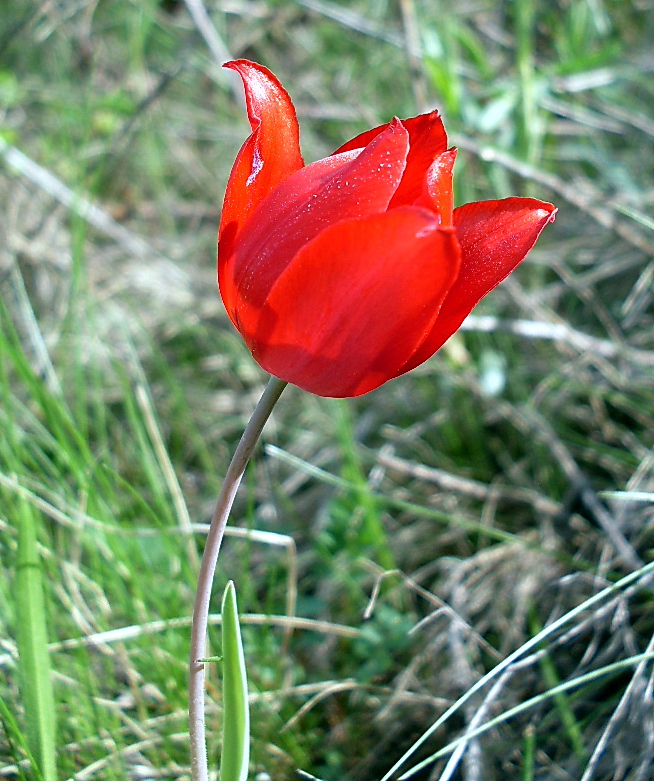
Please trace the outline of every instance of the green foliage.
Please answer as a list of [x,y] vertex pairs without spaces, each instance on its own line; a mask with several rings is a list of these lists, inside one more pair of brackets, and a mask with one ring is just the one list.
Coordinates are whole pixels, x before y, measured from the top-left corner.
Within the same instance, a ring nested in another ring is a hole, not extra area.
[[246,666],[241,637],[234,583],[229,581],[225,589],[222,602],[222,651],[223,736],[220,769],[220,781],[243,781],[247,778],[250,747],[250,726]]
[[25,710],[26,731],[36,765],[44,781],[53,781],[57,778],[56,767],[56,717],[51,677],[50,660],[47,647],[47,629],[40,561],[37,549],[35,515],[27,503],[19,499],[8,515],[14,518],[18,531],[15,583],[18,663],[20,683],[19,689]]

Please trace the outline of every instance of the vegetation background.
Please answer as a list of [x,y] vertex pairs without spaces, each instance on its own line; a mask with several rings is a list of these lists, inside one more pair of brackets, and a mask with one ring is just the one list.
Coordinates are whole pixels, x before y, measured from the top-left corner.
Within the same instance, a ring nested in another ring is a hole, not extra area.
[[[653,655],[654,599],[649,561],[654,540],[654,317],[654,3],[650,0],[465,0],[455,4],[442,0],[233,0],[201,4],[176,0],[2,0],[0,20],[0,775],[4,779],[188,779],[186,695],[189,620],[199,553],[221,477],[265,380],[223,312],[215,284],[215,239],[222,195],[231,163],[248,130],[238,87],[218,65],[223,57],[247,57],[268,65],[288,88],[299,110],[305,159],[320,158],[366,127],[438,106],[459,152],[456,201],[529,194],[557,203],[560,213],[521,268],[486,300],[440,354],[412,373],[358,400],[330,401],[290,388],[282,398],[238,500],[216,579],[215,610],[228,577],[237,583],[249,669],[253,730],[252,779],[292,779],[301,771],[328,781],[378,781],[453,704],[514,651],[516,656],[435,728],[401,770],[443,749],[414,779],[654,779]],[[211,764],[219,762],[221,709],[219,672],[211,670],[208,709]],[[453,745],[461,734],[483,726],[483,732]]]

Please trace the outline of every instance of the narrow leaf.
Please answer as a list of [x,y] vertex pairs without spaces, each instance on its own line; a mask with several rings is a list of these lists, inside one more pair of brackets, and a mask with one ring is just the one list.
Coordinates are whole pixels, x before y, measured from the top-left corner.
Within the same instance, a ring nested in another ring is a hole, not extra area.
[[242,644],[234,583],[230,580],[225,589],[222,606],[223,698],[223,736],[220,781],[245,781],[247,777],[249,758],[249,710],[245,661]]
[[36,522],[33,511],[22,500],[17,506],[18,546],[18,557],[15,581],[18,659],[20,690],[25,710],[28,743],[44,781],[57,781],[56,765],[55,716],[54,698],[51,681],[49,653],[47,647],[46,613],[44,599],[41,565],[37,547]]

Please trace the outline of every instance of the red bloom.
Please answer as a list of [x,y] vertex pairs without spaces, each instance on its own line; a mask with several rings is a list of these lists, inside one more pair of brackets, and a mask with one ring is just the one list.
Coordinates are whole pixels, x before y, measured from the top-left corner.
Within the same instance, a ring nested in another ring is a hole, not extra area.
[[238,154],[229,179],[220,224],[218,266],[220,289],[228,314],[260,365],[272,374],[319,395],[341,397],[362,395],[430,358],[457,329],[474,306],[522,261],[556,211],[553,205],[527,197],[471,203],[452,209],[452,170],[457,150],[447,148],[447,137],[438,112],[389,123],[363,133],[326,158],[305,166],[299,148],[299,128],[293,104],[276,77],[263,66],[242,59],[226,64],[243,77],[252,132]]

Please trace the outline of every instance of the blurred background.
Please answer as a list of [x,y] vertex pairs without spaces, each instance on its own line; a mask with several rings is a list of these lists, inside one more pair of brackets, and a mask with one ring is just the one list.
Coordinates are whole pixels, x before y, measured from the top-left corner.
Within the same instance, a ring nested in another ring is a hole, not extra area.
[[[654,779],[651,657],[654,601],[644,565],[651,557],[654,525],[654,316],[654,3],[650,0],[460,1],[198,0],[3,0],[0,17],[0,777],[10,779],[189,779],[186,698],[189,619],[205,528],[231,454],[266,380],[224,313],[215,282],[216,234],[224,188],[235,155],[249,131],[240,88],[219,65],[227,57],[247,57],[271,67],[289,91],[298,109],[305,160],[319,159],[368,126],[438,107],[458,152],[456,203],[512,195],[531,195],[557,204],[560,214],[516,273],[478,307],[464,327],[435,357],[408,375],[354,401],[326,400],[289,387],[281,399],[239,495],[217,571],[214,612],[227,578],[235,579],[243,618],[252,712],[251,778],[261,781],[315,776],[326,781],[378,781],[448,708],[509,654],[524,647],[522,659],[472,696],[417,749],[402,771],[444,748],[446,752],[412,776],[421,779]],[[219,763],[221,711],[219,670],[209,675],[208,723],[212,766]],[[451,741],[493,719],[498,721],[456,750]],[[523,645],[556,620],[562,621],[537,648]],[[601,591],[631,574],[630,585],[602,595]],[[212,651],[219,654],[219,626],[212,626]],[[30,770],[26,752],[34,753],[42,772]]]

